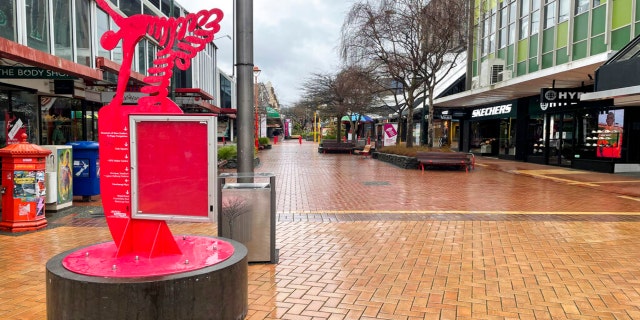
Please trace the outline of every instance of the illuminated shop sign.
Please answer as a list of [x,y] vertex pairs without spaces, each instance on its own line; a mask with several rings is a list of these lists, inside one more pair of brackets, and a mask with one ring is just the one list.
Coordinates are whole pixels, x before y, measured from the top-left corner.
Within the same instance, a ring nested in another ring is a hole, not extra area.
[[543,112],[551,108],[557,107],[570,106],[577,105],[580,101],[581,94],[586,93],[580,90],[573,88],[567,89],[551,88],[543,88],[541,90],[540,107]]
[[507,104],[504,104],[495,106],[479,108],[472,111],[471,116],[473,118],[500,118],[506,116],[513,116],[515,112],[515,108],[512,102]]

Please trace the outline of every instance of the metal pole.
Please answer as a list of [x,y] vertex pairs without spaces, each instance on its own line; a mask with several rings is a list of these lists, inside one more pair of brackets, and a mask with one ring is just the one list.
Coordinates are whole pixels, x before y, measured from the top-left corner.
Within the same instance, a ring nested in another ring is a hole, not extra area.
[[236,10],[237,32],[236,36],[237,54],[237,101],[238,115],[237,119],[238,123],[238,174],[253,174],[254,170],[254,156],[253,115],[253,104],[254,100],[252,87],[253,63],[253,0],[235,0],[236,6]]

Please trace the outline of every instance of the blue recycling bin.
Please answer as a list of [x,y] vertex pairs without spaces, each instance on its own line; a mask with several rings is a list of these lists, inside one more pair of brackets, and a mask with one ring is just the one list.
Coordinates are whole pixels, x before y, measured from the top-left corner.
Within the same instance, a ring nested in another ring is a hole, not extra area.
[[92,141],[77,141],[68,143],[67,144],[72,146],[73,156],[73,194],[79,196],[88,197],[100,194],[99,165],[99,143]]

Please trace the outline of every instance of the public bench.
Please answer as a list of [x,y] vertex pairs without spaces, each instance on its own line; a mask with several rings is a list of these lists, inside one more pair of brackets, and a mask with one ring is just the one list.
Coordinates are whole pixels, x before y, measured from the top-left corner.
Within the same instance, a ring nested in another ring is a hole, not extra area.
[[345,152],[352,153],[355,147],[355,144],[351,142],[343,142],[329,141],[325,141],[323,140],[319,146],[318,149],[319,154],[320,153],[335,152]]
[[357,149],[352,152],[357,155],[361,155],[364,158],[366,158],[370,156],[371,154],[371,148],[372,146],[368,144],[367,146],[366,144],[362,150],[359,150]]
[[464,167],[466,172],[468,172],[470,168],[475,169],[475,157],[472,153],[450,152],[417,152],[416,156],[418,163],[419,169],[420,167],[424,173],[425,166],[455,166]]

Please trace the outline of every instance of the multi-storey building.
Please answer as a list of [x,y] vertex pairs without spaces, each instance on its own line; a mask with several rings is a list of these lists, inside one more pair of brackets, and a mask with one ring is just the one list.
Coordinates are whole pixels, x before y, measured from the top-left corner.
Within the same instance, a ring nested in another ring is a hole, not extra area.
[[640,33],[640,4],[634,0],[476,0],[473,15],[473,35],[469,43],[469,55],[467,73],[467,91],[436,99],[435,105],[440,111],[463,107],[467,112],[459,120],[461,124],[460,149],[504,158],[607,172],[640,171],[640,136],[638,126],[640,119],[640,103],[616,104],[614,99],[581,99],[581,95],[593,92],[597,69]]
[[[0,147],[17,140],[16,133],[19,129],[26,132],[30,142],[40,144],[64,144],[71,141],[84,140],[97,140],[97,111],[112,100],[123,57],[120,45],[110,52],[100,46],[100,38],[106,31],[119,29],[113,19],[92,0],[2,0],[0,4],[0,121],[5,129],[0,135]],[[216,92],[219,87],[216,69],[216,46],[212,42],[191,61],[191,68],[185,71],[175,68],[171,88],[171,97],[187,112],[206,112],[221,113],[219,96]],[[139,91],[158,51],[158,41],[148,34],[137,44],[132,63],[132,72],[125,97],[124,104],[135,104],[141,95]],[[187,14],[186,10],[173,0],[109,0],[119,15],[128,16],[140,14],[162,17],[181,17]]]

